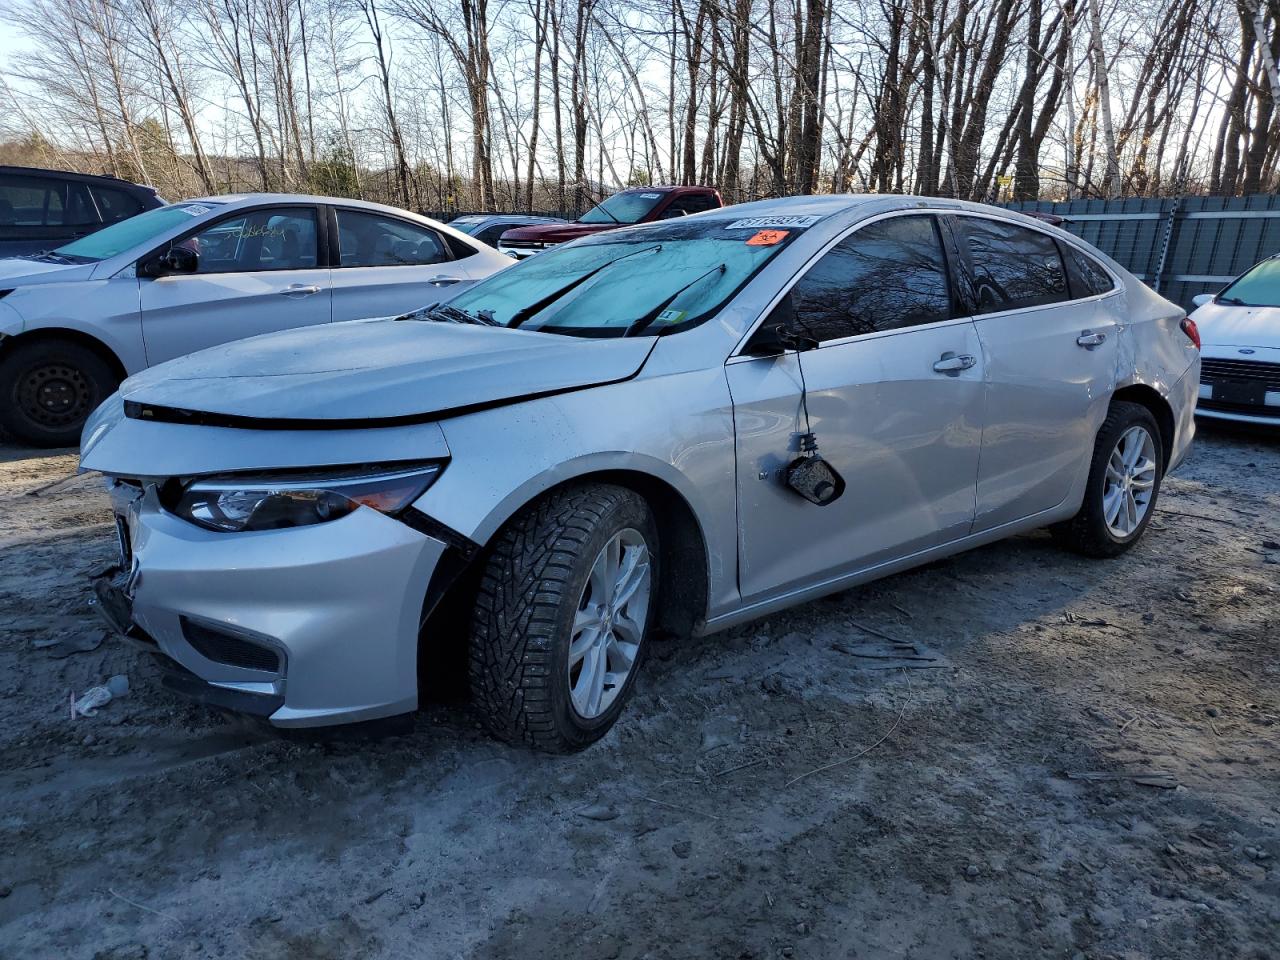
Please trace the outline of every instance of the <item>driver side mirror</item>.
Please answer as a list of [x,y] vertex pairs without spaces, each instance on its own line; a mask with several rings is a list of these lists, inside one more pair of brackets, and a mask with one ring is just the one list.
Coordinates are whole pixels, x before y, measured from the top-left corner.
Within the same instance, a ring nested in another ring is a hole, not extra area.
[[796,320],[792,298],[789,291],[753,335],[745,348],[744,353],[751,356],[778,356],[790,350],[802,352],[818,348],[820,342],[801,331]]
[[191,274],[197,272],[199,264],[198,254],[186,247],[174,246],[164,253],[147,261],[141,265],[139,272],[145,276],[156,278],[177,274]]

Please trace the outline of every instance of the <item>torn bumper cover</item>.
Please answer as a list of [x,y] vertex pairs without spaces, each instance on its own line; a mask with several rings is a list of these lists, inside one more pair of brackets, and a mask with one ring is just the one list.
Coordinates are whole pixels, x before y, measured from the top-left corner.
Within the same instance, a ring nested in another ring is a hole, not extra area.
[[114,629],[161,656],[166,687],[210,704],[265,717],[278,726],[315,726],[354,722],[401,714],[416,709],[418,636],[423,604],[433,573],[449,549],[444,542],[367,507],[326,524],[230,535],[201,529],[165,511],[151,496],[131,501],[122,528],[122,567],[114,567],[93,581],[97,609]]

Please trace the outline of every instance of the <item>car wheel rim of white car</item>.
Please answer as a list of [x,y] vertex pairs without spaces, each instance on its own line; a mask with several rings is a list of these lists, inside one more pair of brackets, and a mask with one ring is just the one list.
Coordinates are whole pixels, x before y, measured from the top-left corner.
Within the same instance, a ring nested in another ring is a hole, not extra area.
[[1132,535],[1142,522],[1149,509],[1156,481],[1157,462],[1154,438],[1145,427],[1134,425],[1124,432],[1114,447],[1107,464],[1103,497],[1104,519],[1110,532],[1116,537],[1126,538]]
[[649,551],[644,537],[635,529],[626,528],[612,536],[596,557],[576,608],[571,635],[567,669],[572,703],[576,712],[585,719],[594,719],[609,709],[624,686],[635,664],[644,635],[648,615],[651,585],[651,567]]

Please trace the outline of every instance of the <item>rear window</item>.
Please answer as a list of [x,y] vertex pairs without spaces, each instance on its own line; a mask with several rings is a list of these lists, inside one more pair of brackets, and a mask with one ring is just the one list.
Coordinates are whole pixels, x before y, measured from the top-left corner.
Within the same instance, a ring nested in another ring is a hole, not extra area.
[[1061,246],[1064,254],[1073,297],[1078,298],[1099,295],[1109,292],[1114,288],[1112,277],[1098,261],[1069,244],[1063,243]]
[[1055,239],[1044,233],[1000,220],[962,216],[955,219],[962,264],[977,313],[984,314],[1034,307],[1069,300],[1065,268]]
[[95,186],[92,191],[104,222],[113,223],[138,214],[142,209],[142,204],[136,197],[125,191],[116,188]]

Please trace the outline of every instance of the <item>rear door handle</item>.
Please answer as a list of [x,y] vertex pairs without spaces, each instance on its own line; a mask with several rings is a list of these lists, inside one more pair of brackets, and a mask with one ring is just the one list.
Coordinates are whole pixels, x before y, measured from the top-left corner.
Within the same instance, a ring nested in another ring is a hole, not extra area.
[[314,285],[292,284],[285,289],[278,292],[282,295],[294,298],[300,298],[312,295],[320,292],[321,288]]
[[437,286],[446,286],[462,282],[462,278],[450,276],[438,275],[427,279],[429,284]]
[[969,369],[976,365],[977,361],[972,355],[959,355],[951,351],[946,351],[939,360],[933,363],[932,369],[936,372],[954,376],[958,376],[961,371]]
[[1078,345],[1087,349],[1092,349],[1104,343],[1107,336],[1103,333],[1086,330],[1076,339]]

